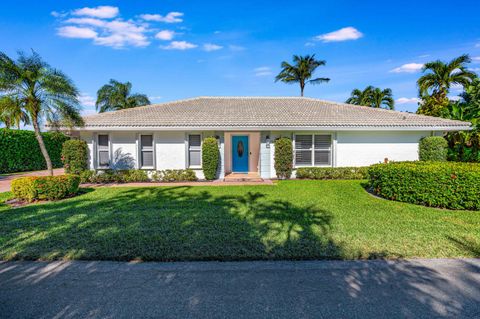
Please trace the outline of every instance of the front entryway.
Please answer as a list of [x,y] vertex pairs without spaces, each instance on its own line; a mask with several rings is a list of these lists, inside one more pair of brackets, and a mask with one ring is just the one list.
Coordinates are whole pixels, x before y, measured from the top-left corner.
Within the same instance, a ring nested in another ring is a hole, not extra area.
[[248,173],[249,169],[249,136],[237,135],[232,136],[232,171],[238,173]]

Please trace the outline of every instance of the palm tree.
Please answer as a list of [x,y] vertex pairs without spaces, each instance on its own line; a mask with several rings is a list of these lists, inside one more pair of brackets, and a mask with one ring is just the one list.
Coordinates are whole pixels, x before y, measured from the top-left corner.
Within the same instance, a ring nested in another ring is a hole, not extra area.
[[0,93],[7,95],[16,100],[21,109],[28,114],[29,120],[33,126],[36,138],[39,144],[40,149],[45,159],[50,175],[53,175],[53,170],[52,163],[41,134],[40,123],[44,118],[53,128],[59,125],[66,126],[80,126],[84,123],[79,113],[78,90],[70,79],[60,71],[53,68],[43,60],[36,52],[32,51],[32,54],[27,56],[22,52],[19,53],[16,61],[12,60],[4,53],[0,51]]
[[18,99],[7,96],[2,96],[0,99],[0,122],[3,122],[7,128],[15,126],[19,129],[22,122],[26,125],[30,124],[28,115],[22,107],[20,102]]
[[372,86],[367,86],[363,91],[359,89],[356,89],[352,90],[351,95],[346,101],[345,103],[364,106],[370,106],[370,99],[371,91],[375,88]]
[[98,90],[97,95],[96,108],[100,113],[108,111],[112,111],[136,107],[151,104],[147,96],[143,94],[131,94],[132,85],[130,82],[122,83],[115,80],[111,79],[109,83],[103,86]]
[[371,107],[376,108],[386,108],[392,110],[394,109],[394,101],[393,97],[392,90],[388,88],[383,90],[372,86],[367,86],[363,91],[359,89],[355,89],[351,92],[351,96],[346,101],[346,103]]
[[422,70],[423,73],[427,72],[418,79],[417,84],[419,88],[419,93],[420,97],[431,95],[436,97],[436,99],[445,99],[452,85],[460,85],[464,87],[468,85],[476,76],[474,72],[467,70],[466,64],[471,62],[469,55],[462,55],[454,59],[447,63],[445,63],[439,60],[431,62],[425,64]]
[[324,66],[327,62],[323,60],[316,60],[315,55],[311,55],[301,56],[294,55],[293,60],[294,64],[292,65],[285,61],[284,60],[281,64],[282,71],[275,77],[275,82],[280,81],[284,82],[288,84],[298,83],[300,84],[301,94],[302,98],[304,95],[304,90],[306,83],[314,84],[318,84],[330,81],[330,78],[319,78],[311,79],[316,69],[320,66]]

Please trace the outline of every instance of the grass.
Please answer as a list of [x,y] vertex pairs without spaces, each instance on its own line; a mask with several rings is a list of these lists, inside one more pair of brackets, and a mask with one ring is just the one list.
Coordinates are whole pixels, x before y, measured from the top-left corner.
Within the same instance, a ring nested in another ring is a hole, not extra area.
[[[87,189],[79,196],[59,202],[37,204],[11,209],[5,205],[0,205],[0,259],[40,259],[45,260],[64,259],[113,260],[241,260],[264,259],[338,259],[420,257],[480,257],[480,212],[443,210],[384,200],[369,195],[362,187],[360,181],[284,181],[275,186],[178,187],[122,188],[105,188]],[[9,193],[2,193],[0,200],[8,199]]]

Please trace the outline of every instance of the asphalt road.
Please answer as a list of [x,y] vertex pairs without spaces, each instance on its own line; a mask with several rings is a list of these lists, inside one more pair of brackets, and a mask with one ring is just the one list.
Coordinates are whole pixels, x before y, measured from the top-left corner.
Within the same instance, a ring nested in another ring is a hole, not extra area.
[[323,261],[291,262],[231,262],[145,263],[95,262],[0,262],[0,318],[380,318],[433,318],[437,317],[480,318],[480,259],[438,260],[396,261]]

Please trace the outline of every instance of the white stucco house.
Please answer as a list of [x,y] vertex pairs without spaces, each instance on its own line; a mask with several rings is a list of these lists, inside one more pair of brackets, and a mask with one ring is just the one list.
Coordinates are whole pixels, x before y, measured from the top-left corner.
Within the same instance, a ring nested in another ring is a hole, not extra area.
[[75,128],[73,133],[87,142],[90,150],[89,159],[91,169],[132,168],[149,170],[182,169],[190,168],[196,171],[197,177],[202,178],[201,161],[201,144],[204,137],[213,136],[217,138],[221,157],[219,179],[233,172],[257,174],[263,178],[272,178],[276,176],[274,165],[274,144],[277,137],[286,136],[292,138],[294,153],[294,167],[311,166],[339,167],[350,166],[366,166],[389,159],[395,161],[418,160],[418,142],[422,137],[442,134],[447,131],[468,130],[471,123],[400,112],[299,97],[199,97],[117,111],[85,116],[85,127]]

